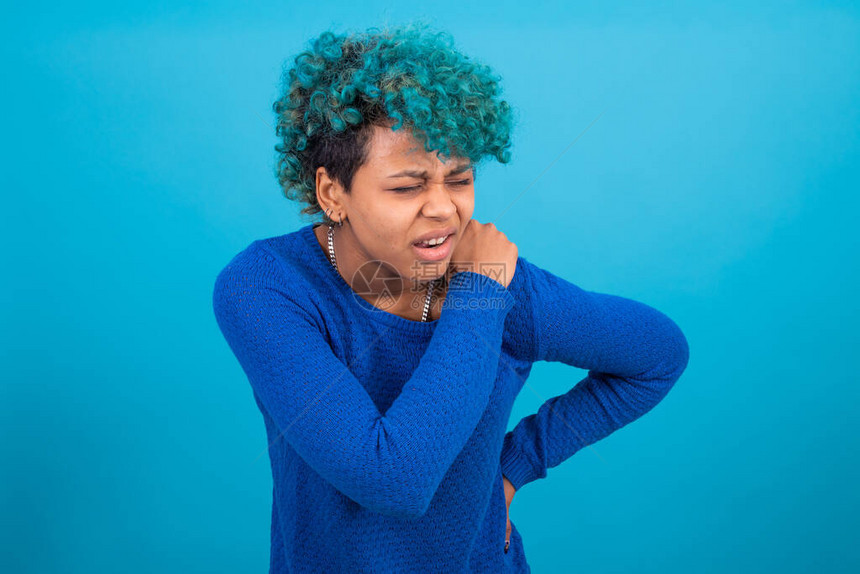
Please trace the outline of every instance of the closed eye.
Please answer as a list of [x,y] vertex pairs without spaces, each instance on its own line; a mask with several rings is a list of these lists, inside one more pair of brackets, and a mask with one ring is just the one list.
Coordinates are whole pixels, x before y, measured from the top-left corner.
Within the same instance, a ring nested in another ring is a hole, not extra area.
[[[413,191],[417,190],[421,188],[421,186],[410,186],[406,187],[393,188],[392,192],[393,191],[404,193]],[[466,179],[462,180],[451,182],[452,185],[461,186],[466,186],[472,183],[472,179]]]
[[461,180],[453,182],[454,185],[465,186],[463,185],[468,185],[472,183],[471,179],[463,179],[465,180]]

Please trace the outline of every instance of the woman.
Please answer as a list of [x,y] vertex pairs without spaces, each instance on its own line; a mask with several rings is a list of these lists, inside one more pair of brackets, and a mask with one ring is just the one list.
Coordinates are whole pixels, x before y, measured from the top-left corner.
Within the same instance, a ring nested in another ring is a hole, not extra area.
[[[273,105],[278,117],[278,178],[288,196],[306,203],[303,214],[323,213],[323,225],[310,224],[284,235],[257,240],[233,258],[217,277],[213,301],[217,322],[248,378],[266,426],[273,477],[270,572],[530,572],[519,533],[509,517],[513,494],[580,450],[643,415],[664,397],[688,364],[688,344],[676,324],[658,310],[629,299],[585,290],[528,262],[499,229],[473,220],[476,166],[485,156],[508,162],[513,111],[499,96],[498,77],[454,48],[450,36],[414,25],[344,36],[325,32],[285,71],[282,97]],[[588,370],[588,375],[563,395],[552,398],[506,433],[510,411],[535,361],[558,361]]]

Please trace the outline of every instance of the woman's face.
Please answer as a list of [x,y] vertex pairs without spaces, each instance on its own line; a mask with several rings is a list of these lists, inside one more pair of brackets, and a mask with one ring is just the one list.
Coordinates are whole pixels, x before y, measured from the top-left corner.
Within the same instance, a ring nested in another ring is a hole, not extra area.
[[[348,221],[338,232],[349,231],[351,241],[347,252],[354,258],[349,265],[354,271],[366,263],[379,261],[377,273],[385,277],[400,277],[409,283],[402,285],[402,290],[417,289],[423,283],[444,274],[465,228],[472,216],[474,208],[474,172],[468,159],[453,157],[443,162],[432,152],[426,152],[407,130],[394,130],[377,126],[371,139],[367,161],[355,172],[350,194],[338,194]],[[439,236],[449,234],[446,244],[431,250],[416,248],[414,243],[426,235]]]

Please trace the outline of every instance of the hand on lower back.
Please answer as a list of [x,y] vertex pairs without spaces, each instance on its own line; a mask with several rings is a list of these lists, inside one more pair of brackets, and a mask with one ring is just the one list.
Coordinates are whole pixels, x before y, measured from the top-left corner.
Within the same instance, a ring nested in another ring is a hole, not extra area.
[[503,480],[506,502],[506,515],[507,519],[505,541],[506,552],[509,544],[511,534],[510,511],[510,506],[516,491],[511,482],[507,478],[503,476]]

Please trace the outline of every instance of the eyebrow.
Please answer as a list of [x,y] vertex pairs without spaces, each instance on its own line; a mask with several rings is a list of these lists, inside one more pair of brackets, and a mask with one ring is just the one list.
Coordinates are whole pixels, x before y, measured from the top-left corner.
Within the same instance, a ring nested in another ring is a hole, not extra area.
[[[404,177],[404,176],[420,178],[426,178],[428,174],[427,170],[422,171],[414,170],[405,170],[389,175],[388,178]],[[448,172],[448,176],[466,172],[472,168],[472,163],[466,163],[457,166]]]

